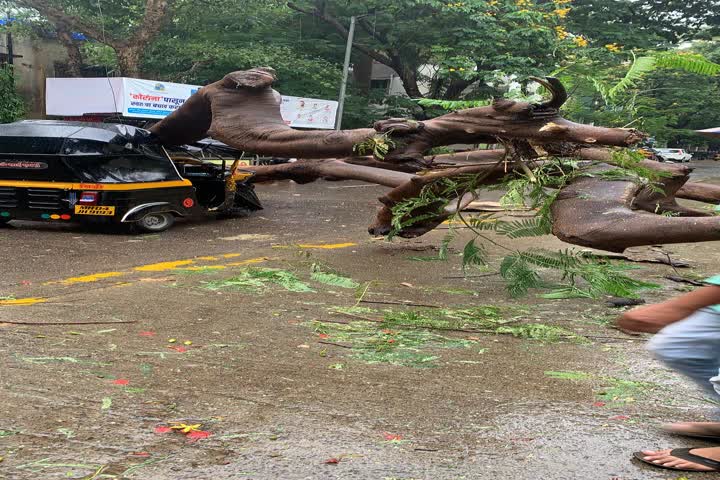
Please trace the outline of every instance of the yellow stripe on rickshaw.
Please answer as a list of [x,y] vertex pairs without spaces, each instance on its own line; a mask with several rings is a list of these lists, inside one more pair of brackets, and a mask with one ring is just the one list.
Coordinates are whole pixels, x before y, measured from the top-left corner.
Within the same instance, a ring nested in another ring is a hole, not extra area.
[[89,190],[108,191],[119,191],[140,190],[162,188],[191,187],[192,183],[189,179],[155,182],[123,183],[114,184],[106,183],[86,183],[64,182],[23,181],[0,180],[0,187],[29,188],[44,188],[68,190],[76,190],[85,191]]

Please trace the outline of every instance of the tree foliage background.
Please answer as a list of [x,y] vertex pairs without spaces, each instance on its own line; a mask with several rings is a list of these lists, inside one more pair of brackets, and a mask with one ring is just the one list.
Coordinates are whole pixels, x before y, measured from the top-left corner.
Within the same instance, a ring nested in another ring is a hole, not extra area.
[[[720,61],[720,3],[716,0],[459,0],[298,0],[294,2],[249,0],[4,0],[2,7],[23,20],[14,26],[18,34],[62,36],[69,31],[83,33],[87,39],[64,41],[69,52],[74,48],[83,67],[120,75],[132,72],[148,78],[199,84],[214,82],[229,71],[263,65],[273,66],[281,77],[276,87],[285,94],[334,98],[338,94],[349,16],[359,16],[352,62],[356,66],[370,59],[394,68],[410,98],[389,97],[363,80],[351,86],[344,123],[348,127],[366,126],[382,116],[432,117],[458,105],[454,101],[485,102],[496,95],[532,98],[538,93],[529,76],[558,75],[570,88],[572,95],[565,114],[576,120],[614,126],[632,125],[647,131],[661,143],[680,146],[704,145],[706,141],[691,131],[720,125],[719,78],[715,71],[704,76],[670,64],[648,66],[647,58],[665,54],[697,53],[714,62]],[[135,59],[121,53],[147,22],[148,8],[166,2],[167,6],[152,24],[158,27]],[[413,102],[422,97],[441,101]]]

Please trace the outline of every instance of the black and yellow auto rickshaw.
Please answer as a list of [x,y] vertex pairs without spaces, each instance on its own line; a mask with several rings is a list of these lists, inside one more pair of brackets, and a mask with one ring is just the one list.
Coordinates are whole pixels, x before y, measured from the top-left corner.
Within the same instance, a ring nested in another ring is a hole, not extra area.
[[94,223],[131,226],[146,232],[159,232],[170,228],[178,217],[234,216],[263,208],[248,181],[253,174],[239,170],[237,161],[228,169],[225,161],[214,163],[193,157],[191,153],[178,156],[177,162],[173,161],[164,147],[156,143],[150,132],[129,125],[48,121],[24,121],[0,126],[0,225],[15,220]]

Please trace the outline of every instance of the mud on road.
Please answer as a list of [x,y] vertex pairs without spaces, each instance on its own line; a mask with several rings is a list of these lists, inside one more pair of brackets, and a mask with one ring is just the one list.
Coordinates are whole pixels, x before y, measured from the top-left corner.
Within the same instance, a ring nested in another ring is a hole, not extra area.
[[[546,300],[533,295],[510,299],[497,272],[499,251],[488,268],[465,278],[455,255],[447,262],[433,261],[444,233],[441,229],[420,239],[387,241],[368,238],[364,231],[375,210],[381,188],[347,183],[320,183],[304,186],[281,183],[258,188],[267,210],[241,220],[183,224],[159,236],[102,235],[70,226],[21,225],[0,230],[2,275],[0,289],[0,479],[98,478],[177,479],[674,479],[680,477],[631,463],[631,452],[647,447],[690,446],[686,441],[661,435],[657,425],[671,420],[700,420],[713,413],[713,406],[700,400],[698,392],[649,358],[641,338],[629,337],[609,326],[617,311],[596,300]],[[691,261],[696,275],[711,274],[718,259],[718,243],[667,247],[674,257]],[[673,270],[665,265],[644,265],[633,275],[663,285],[644,296],[650,301],[677,293],[678,286],[662,278]],[[566,246],[549,236],[524,243],[556,249]],[[454,247],[462,248],[462,233]]]

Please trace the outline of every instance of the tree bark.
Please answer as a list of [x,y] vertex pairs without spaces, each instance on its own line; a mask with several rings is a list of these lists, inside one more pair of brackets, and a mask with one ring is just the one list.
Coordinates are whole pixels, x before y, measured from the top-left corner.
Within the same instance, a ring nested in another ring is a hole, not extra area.
[[628,248],[636,246],[720,240],[720,217],[673,218],[642,211],[633,210],[632,205],[638,191],[638,186],[632,182],[614,181],[606,181],[596,177],[580,177],[560,192],[552,206],[553,226],[552,231],[555,236],[568,243],[615,252],[621,252]]
[[[598,127],[573,123],[559,116],[558,110],[568,95],[556,79],[541,80],[553,93],[551,100],[538,104],[500,100],[489,106],[458,111],[424,122],[392,118],[376,123],[374,129],[339,131],[298,131],[287,126],[280,115],[280,95],[271,88],[276,79],[272,68],[258,68],[230,73],[220,81],[202,89],[177,110],[150,129],[165,144],[189,143],[209,135],[243,151],[306,159],[281,165],[249,167],[255,174],[253,181],[289,179],[303,184],[321,178],[336,180],[349,179],[375,183],[392,189],[379,199],[382,205],[368,231],[376,236],[393,231],[393,208],[400,203],[418,196],[426,189],[445,195],[428,205],[419,206],[400,220],[399,236],[416,237],[429,231],[476,199],[475,185],[499,182],[502,177],[518,173],[532,180],[532,172],[526,162],[542,163],[551,156],[591,160],[589,175],[572,176],[569,184],[561,188],[551,206],[552,232],[559,238],[570,243],[604,250],[620,252],[631,246],[713,240],[720,240],[720,217],[712,217],[705,211],[685,207],[676,203],[676,196],[716,203],[720,197],[720,188],[697,183],[686,184],[690,171],[687,167],[643,161],[641,166],[670,174],[656,178],[652,188],[636,181],[609,180],[594,173],[613,168],[614,150],[597,146],[629,147],[643,136],[636,130]],[[428,148],[450,144],[479,142],[501,143],[506,149],[423,157]],[[384,142],[391,149],[384,158],[356,157],[337,159],[353,155],[356,144]],[[438,180],[474,175],[474,182],[447,192]]]
[[81,52],[78,44],[72,37],[72,32],[59,23],[56,28],[59,42],[63,45],[66,50],[68,58],[67,64],[68,68],[67,74],[72,77],[82,77],[82,69],[83,61]]
[[60,30],[81,32],[97,41],[110,46],[117,53],[119,71],[120,75],[136,77],[140,76],[140,63],[143,51],[159,33],[169,12],[170,5],[173,0],[146,0],[144,14],[141,22],[128,38],[119,38],[108,35],[101,27],[84,19],[67,14],[62,8],[47,0],[17,0],[19,5],[34,9],[56,26],[60,35]]
[[136,78],[140,77],[140,65],[141,57],[144,49],[144,45],[139,47],[133,44],[122,46],[115,47],[119,72],[123,76]]

